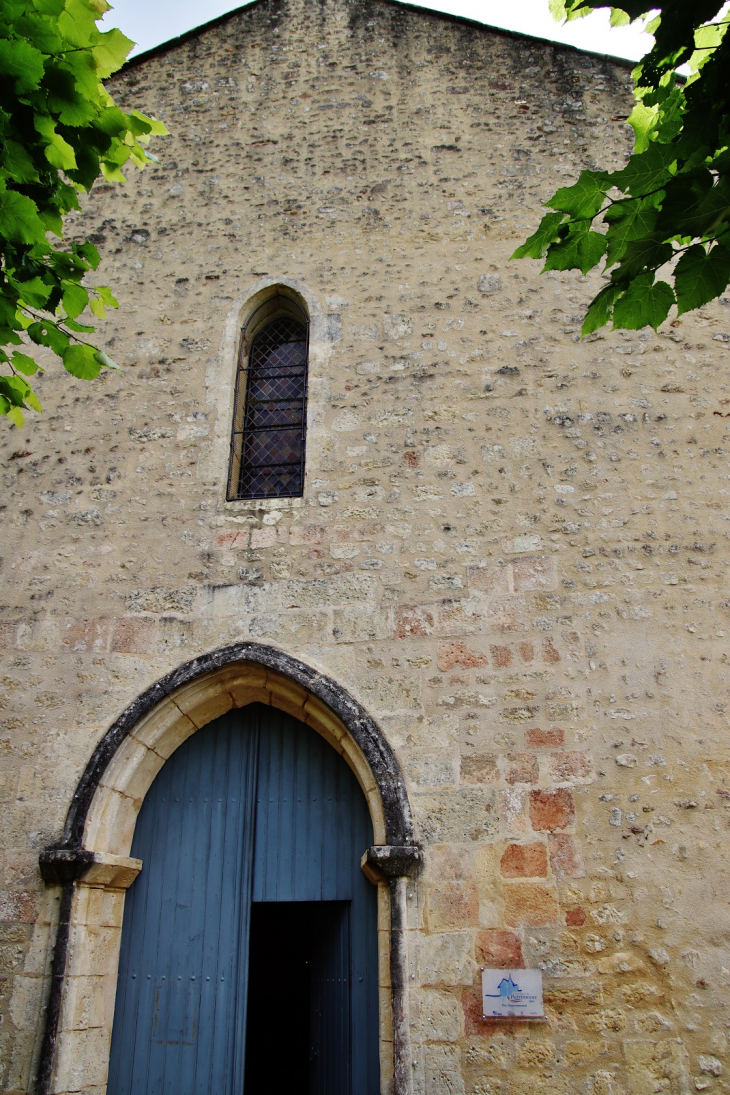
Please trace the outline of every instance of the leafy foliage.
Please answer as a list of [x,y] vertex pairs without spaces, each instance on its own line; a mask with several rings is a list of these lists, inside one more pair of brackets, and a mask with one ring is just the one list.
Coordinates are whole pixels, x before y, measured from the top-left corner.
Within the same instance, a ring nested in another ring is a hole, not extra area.
[[[624,169],[615,172],[583,171],[574,186],[560,188],[545,204],[550,208],[534,234],[514,252],[513,258],[545,259],[544,269],[580,269],[584,274],[604,261],[611,280],[591,302],[582,328],[585,336],[612,320],[614,327],[633,329],[663,323],[675,303],[678,315],[698,307],[721,295],[730,281],[730,34],[730,14],[719,0],[667,0],[651,5],[660,12],[646,27],[655,37],[655,44],[634,71],[636,105],[629,119],[635,134],[634,151]],[[554,17],[575,19],[603,5],[591,0],[549,0]],[[612,25],[621,25],[644,17],[647,0],[621,0],[620,6],[612,8]],[[686,82],[677,77],[676,69],[686,63],[692,72]],[[658,280],[659,270],[669,264],[666,280]]]
[[96,22],[110,6],[105,0],[0,0],[0,362],[6,373],[0,376],[0,409],[17,427],[24,423],[23,409],[42,410],[28,380],[40,367],[34,356],[34,346],[50,347],[72,376],[88,379],[98,376],[102,368],[116,368],[113,361],[79,336],[93,333],[94,327],[78,321],[88,306],[93,315],[102,319],[106,307],[118,307],[109,288],[84,286],[85,275],[99,266],[99,254],[89,241],[65,243],[63,217],[79,207],[78,193],[89,190],[100,174],[110,181],[125,182],[121,169],[129,160],[139,168],[155,158],[144,150],[151,134],[166,134],[164,125],[135,111],[126,114],[116,106],[101,82],[122,66],[133,43],[117,29],[101,32]]

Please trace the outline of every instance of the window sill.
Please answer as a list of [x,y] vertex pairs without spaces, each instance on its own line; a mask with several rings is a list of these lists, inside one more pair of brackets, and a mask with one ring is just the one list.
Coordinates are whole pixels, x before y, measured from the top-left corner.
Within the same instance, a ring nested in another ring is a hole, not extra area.
[[289,498],[270,498],[225,500],[221,512],[232,515],[277,511],[289,511],[302,508],[305,504],[303,496]]

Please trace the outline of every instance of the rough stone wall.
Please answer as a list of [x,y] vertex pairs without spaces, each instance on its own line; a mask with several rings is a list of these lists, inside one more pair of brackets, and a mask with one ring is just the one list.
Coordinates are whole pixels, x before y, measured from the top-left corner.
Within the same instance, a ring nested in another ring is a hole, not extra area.
[[[431,1094],[681,1095],[726,1088],[729,767],[726,671],[728,300],[659,330],[578,338],[581,313],[598,282],[507,261],[515,246],[536,224],[541,201],[584,166],[621,164],[628,148],[629,72],[614,62],[380,3],[308,3],[260,5],[133,66],[113,82],[120,103],[164,117],[173,135],[156,146],[164,165],[94,191],[78,230],[92,233],[121,306],[101,334],[124,370],[89,384],[59,379],[54,367],[42,381],[43,421],[1,436],[4,481],[0,723],[2,838],[0,1071],[6,1092],[31,1090],[57,896],[40,883],[36,854],[59,834],[76,781],[107,726],[142,690],[182,661],[246,637],[276,645],[327,673],[360,699],[384,729],[405,770],[426,864],[412,900],[418,927],[411,1008],[415,1091]],[[332,347],[325,366],[313,360],[307,482],[303,504],[225,503],[227,461],[213,445],[221,383],[234,384],[235,355],[219,349],[226,317],[263,277],[297,279],[321,302]],[[544,967],[548,1020],[531,1024],[481,1021],[479,965]]]

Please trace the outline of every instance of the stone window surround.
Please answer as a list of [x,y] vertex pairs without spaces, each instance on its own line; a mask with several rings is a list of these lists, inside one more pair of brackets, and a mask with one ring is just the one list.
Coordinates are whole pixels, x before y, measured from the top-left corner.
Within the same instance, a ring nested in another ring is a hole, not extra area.
[[213,424],[211,443],[201,459],[199,475],[214,486],[218,514],[231,518],[262,514],[278,510],[295,510],[305,505],[305,497],[311,496],[310,459],[305,462],[303,497],[276,499],[228,499],[227,495],[237,373],[242,339],[254,314],[269,300],[279,296],[288,296],[306,313],[309,322],[308,345],[308,391],[306,409],[306,435],[308,452],[319,452],[328,434],[324,426],[325,412],[329,404],[328,365],[333,345],[342,338],[340,313],[325,313],[318,298],[303,281],[287,277],[266,277],[253,282],[229,311],[223,327],[218,353],[208,361],[206,368],[206,406]]
[[294,716],[323,736],[350,765],[365,795],[373,823],[375,844],[363,854],[362,869],[378,886],[379,981],[382,1091],[408,1095],[412,1091],[408,996],[409,940],[407,881],[419,868],[422,854],[414,838],[412,815],[400,766],[377,724],[346,691],[311,667],[269,646],[242,642],[191,661],[164,677],[133,702],[101,740],[80,780],[69,809],[62,840],[38,857],[45,882],[62,888],[45,1033],[39,1065],[38,1095],[65,1095],[82,1090],[102,1094],[106,1084],[125,893],[143,866],[140,860],[129,857],[136,819],[146,792],[165,761],[191,734],[227,711],[255,702],[267,703]]

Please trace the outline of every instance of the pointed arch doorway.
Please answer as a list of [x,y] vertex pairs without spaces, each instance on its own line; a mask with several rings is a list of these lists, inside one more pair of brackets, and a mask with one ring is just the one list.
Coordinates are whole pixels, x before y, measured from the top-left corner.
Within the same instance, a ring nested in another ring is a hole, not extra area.
[[126,896],[107,1095],[131,1095],[153,1092],[163,1095],[265,1095],[272,1091],[296,1091],[298,1095],[378,1095],[380,1088],[378,1041],[377,917],[375,888],[360,871],[360,855],[373,841],[372,824],[364,797],[350,768],[320,736],[293,717],[259,702],[217,718],[182,744],[162,769],[146,795],[136,826],[131,855],[145,864]]
[[[404,779],[398,761],[377,723],[349,692],[331,678],[280,650],[247,641],[210,652],[180,666],[150,686],[126,708],[99,741],[72,795],[61,840],[43,850],[38,858],[42,876],[56,891],[59,908],[44,1034],[38,1065],[37,1095],[71,1095],[81,1090],[106,1090],[126,893],[145,867],[143,861],[130,855],[140,811],[155,780],[182,746],[223,715],[241,711],[256,703],[289,715],[307,730],[315,733],[351,770],[367,805],[375,842],[361,859],[368,878],[378,883],[378,939],[380,1090],[393,1095],[411,1095],[412,1061],[408,1007],[409,939],[417,927],[407,911],[414,906],[408,886],[422,862]],[[267,910],[261,902],[251,908]]]

